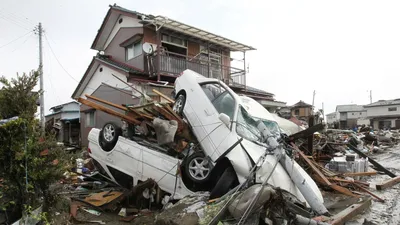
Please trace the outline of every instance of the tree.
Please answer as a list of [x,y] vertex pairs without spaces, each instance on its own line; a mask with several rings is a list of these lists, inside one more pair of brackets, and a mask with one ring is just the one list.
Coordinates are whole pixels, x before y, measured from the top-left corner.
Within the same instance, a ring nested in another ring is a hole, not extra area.
[[[37,107],[36,103],[38,98],[38,94],[32,91],[37,83],[39,77],[37,72],[33,72],[28,75],[24,74],[10,81],[3,77],[0,78],[0,83],[4,85],[0,92],[0,114],[2,118],[7,118],[18,116],[19,118],[0,126],[0,176],[3,180],[3,190],[0,190],[0,205],[3,203],[2,207],[16,213],[21,212],[26,208],[37,207],[42,203],[44,212],[47,209],[52,196],[49,192],[49,186],[56,181],[61,178],[66,161],[66,156],[64,152],[56,143],[55,138],[48,134],[41,133],[38,122],[35,118]],[[40,197],[43,197],[44,201],[39,201]]]

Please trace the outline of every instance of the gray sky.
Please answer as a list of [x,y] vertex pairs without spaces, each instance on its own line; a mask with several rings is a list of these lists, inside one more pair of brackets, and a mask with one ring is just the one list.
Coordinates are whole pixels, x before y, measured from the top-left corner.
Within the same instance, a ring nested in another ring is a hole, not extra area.
[[[255,47],[259,50],[247,53],[247,60],[250,65],[250,73],[247,78],[247,84],[276,94],[276,100],[287,102],[290,106],[300,100],[311,103],[313,90],[316,90],[315,105],[320,108],[323,101],[326,113],[334,111],[337,104],[369,104],[369,95],[368,90],[372,90],[373,100],[399,98],[398,89],[400,66],[400,1],[320,1],[266,1],[212,0],[197,1],[171,0],[167,2],[162,0],[128,1],[121,0],[114,2],[125,8],[155,15],[163,15]],[[38,35],[29,34],[25,36],[38,22],[42,22],[48,41],[59,61],[72,78],[61,68],[44,38],[45,105],[47,111],[52,106],[69,101],[72,93],[96,52],[89,49],[111,3],[103,0],[71,0],[67,1],[45,0],[16,0],[10,1],[0,0],[0,76],[13,77],[18,72],[27,72],[38,67]],[[8,45],[2,46],[23,35],[23,37]]]

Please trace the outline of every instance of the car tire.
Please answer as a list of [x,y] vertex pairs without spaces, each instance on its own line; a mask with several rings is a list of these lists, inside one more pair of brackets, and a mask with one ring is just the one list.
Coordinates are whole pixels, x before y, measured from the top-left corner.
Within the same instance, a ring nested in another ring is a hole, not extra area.
[[114,123],[110,122],[109,122],[105,124],[100,132],[99,138],[99,142],[101,147],[104,151],[111,151],[115,146],[118,140],[119,136],[123,135],[122,134],[122,129]]
[[202,184],[207,182],[209,180],[211,173],[211,162],[207,162],[209,161],[205,158],[205,155],[201,152],[195,152],[187,157],[185,160],[185,172],[188,178],[192,181],[198,184]]
[[231,189],[238,185],[239,183],[237,179],[236,174],[233,168],[231,167],[227,167],[217,182],[215,186],[212,190],[210,194],[210,199],[213,199],[221,197],[225,194]]
[[184,94],[180,94],[175,98],[175,102],[173,106],[173,111],[179,115],[181,116],[183,115],[183,111],[185,104],[186,100],[186,96]]

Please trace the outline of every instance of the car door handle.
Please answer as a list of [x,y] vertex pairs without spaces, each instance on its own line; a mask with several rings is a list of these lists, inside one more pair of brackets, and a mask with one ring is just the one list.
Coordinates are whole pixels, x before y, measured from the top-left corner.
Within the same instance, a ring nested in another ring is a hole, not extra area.
[[211,110],[206,109],[204,110],[206,115],[209,116],[214,115],[209,111]]

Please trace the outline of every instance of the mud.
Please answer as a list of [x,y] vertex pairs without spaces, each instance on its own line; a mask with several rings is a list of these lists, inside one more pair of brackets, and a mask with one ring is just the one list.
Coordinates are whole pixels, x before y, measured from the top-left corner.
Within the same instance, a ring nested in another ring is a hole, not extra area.
[[[386,175],[378,175],[376,176],[370,177],[365,180],[371,183],[371,188],[373,191],[373,193],[379,196],[386,201],[383,203],[373,201],[371,208],[355,218],[353,221],[347,223],[345,224],[352,225],[357,225],[362,224],[367,225],[377,224],[381,225],[385,224],[390,225],[396,225],[400,224],[400,185],[398,184],[390,188],[381,191],[377,191],[375,185],[387,180],[391,178]],[[400,176],[400,146],[396,146],[388,149],[380,153],[372,155],[371,157],[395,174]]]

